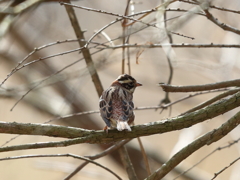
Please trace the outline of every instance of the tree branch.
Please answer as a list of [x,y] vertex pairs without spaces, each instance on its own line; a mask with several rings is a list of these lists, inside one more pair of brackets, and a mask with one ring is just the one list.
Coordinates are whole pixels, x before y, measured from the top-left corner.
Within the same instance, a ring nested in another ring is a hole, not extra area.
[[204,10],[205,13],[207,18],[215,24],[221,28],[226,31],[229,31],[237,34],[240,35],[240,30],[231,26],[221,22],[211,14],[208,10]]
[[10,123],[0,122],[0,133],[18,134],[41,135],[59,137],[72,138],[76,138],[70,140],[55,142],[37,143],[6,147],[0,148],[0,152],[19,150],[28,149],[43,148],[52,147],[59,147],[69,146],[74,144],[87,143],[94,143],[98,144],[103,143],[107,143],[119,141],[125,139],[130,139],[142,136],[147,136],[155,134],[159,134],[168,132],[178,130],[189,127],[196,124],[215,117],[231,110],[239,106],[240,106],[240,91],[227,99],[223,99],[200,110],[189,113],[175,118],[162,120],[145,124],[133,126],[131,132],[120,132],[115,129],[113,130],[109,130],[108,134],[101,130],[101,131],[86,130],[78,128],[67,127],[54,125],[31,124],[17,123]]
[[[78,41],[81,48],[83,47],[83,49],[81,51],[83,55],[87,65],[87,67],[91,76],[93,82],[95,86],[98,96],[100,97],[103,91],[103,88],[97,72],[94,65],[89,49],[86,47],[85,46],[86,43],[83,41],[80,40]],[[69,6],[65,5],[65,7],[72,25],[76,35],[78,39],[82,39],[85,40],[84,33],[81,29],[81,28],[77,20],[77,18],[74,10],[72,6]],[[68,2],[70,5],[70,1],[69,0],[65,1]]]
[[117,179],[122,180],[117,174],[110,169],[88,158],[80,156],[73,154],[70,153],[66,154],[51,154],[43,155],[41,154],[37,155],[39,154],[33,155],[29,155],[15,156],[11,157],[1,158],[0,161],[9,160],[23,159],[30,158],[48,157],[70,157],[83,160],[89,163],[95,164],[96,165],[104,169],[114,175]]
[[162,83],[160,83],[160,85],[163,89],[164,91],[169,92],[188,92],[205,91],[217,89],[231,87],[235,87],[235,86],[239,87],[240,85],[240,79],[234,79],[236,80],[223,81],[215,83],[201,85],[183,86],[178,86],[170,85]]
[[236,113],[233,117],[216,129],[213,130],[200,137],[182,149],[177,153],[167,162],[160,168],[145,180],[156,180],[161,179],[175,167],[181,162],[193,153],[202,147],[206,145],[209,145],[219,140],[231,131],[237,126],[240,124],[240,112]]
[[233,94],[238,93],[236,92],[240,91],[240,88],[235,88],[220,94],[200,104],[185,112],[180,115],[182,115],[187,113],[196,111],[197,110],[207,106],[208,105],[213,103],[221,99]]
[[119,150],[120,156],[122,160],[122,162],[127,173],[130,180],[138,180],[138,178],[137,177],[131,161],[128,154],[126,147],[127,146],[122,146]]

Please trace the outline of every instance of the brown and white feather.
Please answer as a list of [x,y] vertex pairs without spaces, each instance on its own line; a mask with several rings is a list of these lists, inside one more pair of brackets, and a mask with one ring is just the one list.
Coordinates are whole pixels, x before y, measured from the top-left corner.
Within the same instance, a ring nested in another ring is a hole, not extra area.
[[120,76],[113,82],[109,88],[105,90],[100,98],[100,103],[99,101],[100,109],[100,113],[107,126],[105,128],[107,131],[107,128],[116,128],[120,131],[126,129],[129,131],[131,131],[130,125],[133,123],[135,116],[133,111],[134,105],[132,101],[133,97],[133,93],[135,89],[137,86],[141,86],[142,85],[135,80],[135,79],[130,76],[126,74]]

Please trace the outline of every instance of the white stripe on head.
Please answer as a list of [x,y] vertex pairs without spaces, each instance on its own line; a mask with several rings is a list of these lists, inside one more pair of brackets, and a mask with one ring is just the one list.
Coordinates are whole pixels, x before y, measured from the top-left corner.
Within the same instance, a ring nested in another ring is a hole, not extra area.
[[122,84],[124,83],[128,83],[133,82],[132,80],[128,79],[127,80],[119,81],[118,82]]

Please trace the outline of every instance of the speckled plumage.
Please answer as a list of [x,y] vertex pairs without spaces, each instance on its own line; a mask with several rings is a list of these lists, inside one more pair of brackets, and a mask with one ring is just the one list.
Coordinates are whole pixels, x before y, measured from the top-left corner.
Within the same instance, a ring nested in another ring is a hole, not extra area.
[[134,78],[129,75],[125,74],[124,74],[122,75],[121,75],[112,83],[110,87],[103,92],[101,97],[100,98],[99,107],[100,105],[100,113],[107,126],[103,129],[108,130],[108,128],[116,128],[120,131],[126,129],[129,131],[131,131],[130,125],[133,123],[135,116],[133,111],[134,105],[132,101],[133,97],[133,93],[135,89],[137,86],[141,86],[141,84],[137,82]]

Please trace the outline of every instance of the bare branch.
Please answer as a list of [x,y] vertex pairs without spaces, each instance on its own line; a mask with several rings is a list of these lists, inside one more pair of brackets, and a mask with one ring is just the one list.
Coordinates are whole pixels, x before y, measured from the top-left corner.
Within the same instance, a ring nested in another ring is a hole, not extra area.
[[29,89],[26,93],[22,95],[20,99],[15,103],[11,109],[11,111],[15,108],[18,103],[33,90],[43,83],[44,82],[49,79],[63,71],[68,68],[72,66],[81,61],[82,60],[78,60],[76,61],[72,63],[71,63],[63,68],[47,77],[39,82]]
[[[240,11],[229,9],[222,7],[220,7],[213,5],[210,4],[209,7],[215,9],[222,11],[230,12],[238,14],[240,14]],[[194,1],[184,0],[178,0],[178,1],[187,3],[197,5],[200,3],[192,2]]]
[[40,4],[42,0],[33,0],[31,1],[24,1],[24,3],[20,3],[14,7],[10,7],[6,8],[0,10],[0,14],[9,15],[7,14],[16,15],[22,13],[32,7],[37,4]]
[[154,180],[161,179],[169,172],[181,162],[193,153],[202,147],[206,145],[209,145],[221,139],[222,138],[240,124],[240,112],[236,113],[233,117],[216,129],[213,130],[200,137],[182,149],[177,153],[167,162],[160,168],[154,172],[151,176],[145,179],[147,180]]
[[[129,16],[125,14],[125,15],[116,14],[111,12],[108,12],[103,10],[99,10],[91,8],[80,6],[72,4],[61,2],[60,3],[61,5],[70,6],[81,9],[89,11],[98,12],[96,13],[101,13],[109,15],[119,17],[117,18],[128,19],[135,22],[139,22],[144,24],[148,26],[152,26],[156,28],[159,28],[156,25],[152,24],[146,23],[140,20],[132,18],[133,17],[130,17],[134,15]],[[152,11],[153,10],[149,11],[152,12]]]
[[238,92],[239,90],[240,92],[240,88],[235,88],[237,89],[233,89],[218,95],[214,97],[209,100],[204,102],[193,108],[181,114],[181,115],[191,112],[198,110],[207,106],[208,105],[213,103],[221,99],[233,94]]
[[207,84],[201,85],[183,86],[179,86],[169,85],[162,83],[158,84],[163,88],[164,91],[169,92],[191,92],[202,91],[206,91],[211,90],[224,88],[231,87],[235,87],[235,86],[239,87],[240,85],[240,79],[236,79],[234,80],[224,81],[216,83]]
[[223,169],[218,172],[214,174],[214,176],[211,180],[215,179],[216,177],[230,167],[235,163],[240,160],[240,157],[237,158],[233,161],[227,166],[223,168]]
[[[28,66],[41,61],[54,57],[63,55],[68,54],[74,52],[80,51],[83,48],[78,48],[76,49],[64,52],[59,53],[52,55],[51,55],[37,59],[30,62],[26,63],[22,65],[23,62],[30,56],[37,51],[35,50],[33,51],[28,55],[20,62],[19,63],[7,76],[1,83],[0,86],[1,87],[9,78],[10,77],[16,72]],[[20,66],[21,65],[23,66]]]
[[191,170],[202,162],[209,157],[218,151],[220,151],[224,149],[229,148],[234,145],[240,141],[240,138],[236,140],[229,143],[228,145],[220,147],[217,148],[210,153],[204,157],[199,161],[196,163],[190,168],[186,170],[174,178],[173,180],[175,180],[179,177],[185,174]]
[[125,146],[122,146],[119,150],[120,156],[123,163],[123,165],[125,169],[127,172],[129,179],[134,180],[138,180],[138,178],[137,177],[131,161],[128,154],[127,150]]
[[8,123],[0,122],[0,133],[17,134],[40,135],[44,135],[57,137],[76,138],[69,140],[56,142],[44,143],[37,143],[14,146],[4,147],[0,148],[0,152],[19,150],[28,149],[69,146],[74,144],[85,143],[106,143],[119,141],[125,139],[130,139],[142,136],[147,136],[155,134],[159,134],[181,129],[189,127],[195,124],[199,123],[217,116],[229,111],[239,106],[240,104],[240,91],[227,99],[224,99],[208,106],[203,109],[177,117],[170,119],[163,120],[140,125],[133,126],[131,132],[120,132],[116,130],[109,130],[108,134],[103,131],[94,131],[77,128],[68,127],[52,125],[33,124],[13,123]]
[[69,154],[53,154],[41,155],[43,154],[37,155],[39,154],[33,155],[29,155],[15,156],[3,158],[0,158],[0,161],[10,160],[23,159],[30,158],[34,158],[51,157],[70,157],[78,159],[83,160],[96,165],[104,169],[112,174],[117,178],[120,180],[122,180],[117,174],[110,169],[88,158],[80,156],[73,154],[67,153]]
[[[80,46],[82,49],[82,53],[86,62],[88,70],[89,70],[89,74],[91,75],[92,80],[94,84],[99,97],[100,97],[103,91],[103,88],[97,72],[94,66],[94,65],[89,49],[84,45],[86,45],[85,42],[81,41],[78,41]],[[85,38],[77,19],[75,12],[72,6],[69,6],[65,5],[65,7],[72,25],[76,35],[78,39],[82,39],[84,40]],[[70,4],[70,0],[66,1]]]
[[[118,150],[120,148],[130,141],[131,140],[124,140],[120,142],[119,142],[112,146],[100,153],[95,155],[89,156],[83,156],[92,160],[93,160],[103,157],[113,152],[114,151]],[[79,166],[71,173],[66,177],[65,176],[64,180],[68,180],[74,176],[76,174],[84,167],[90,162],[87,161],[83,163]]]
[[229,31],[237,34],[240,35],[240,30],[231,26],[221,22],[211,14],[208,10],[204,10],[205,13],[207,18],[215,24],[221,28],[226,31]]
[[137,139],[141,150],[144,162],[145,166],[146,166],[146,170],[149,176],[151,174],[151,170],[149,164],[148,158],[145,150],[141,139],[139,136]]
[[106,48],[111,49],[116,49],[124,47],[127,48],[154,48],[167,47],[171,46],[173,48],[240,48],[240,45],[238,44],[216,44],[212,43],[206,44],[200,44],[194,43],[196,44],[182,43],[177,43],[173,44],[140,44],[122,44],[113,46],[109,46]]

